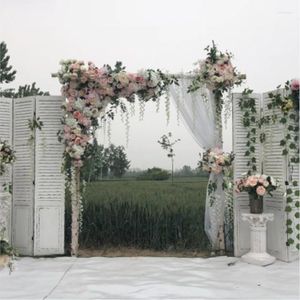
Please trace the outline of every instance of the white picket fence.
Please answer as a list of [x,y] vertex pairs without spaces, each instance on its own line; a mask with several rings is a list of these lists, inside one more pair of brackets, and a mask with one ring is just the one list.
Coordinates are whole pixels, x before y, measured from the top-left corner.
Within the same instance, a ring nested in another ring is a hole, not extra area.
[[[0,98],[0,120],[1,124],[0,133],[1,138],[9,141],[13,146],[17,158],[12,169],[12,178],[10,173],[0,180],[11,181],[13,185],[11,217],[6,235],[11,238],[12,243],[21,255],[51,255],[64,253],[64,195],[65,191],[64,182],[64,176],[61,171],[63,150],[63,145],[58,142],[56,134],[58,130],[62,128],[61,122],[62,112],[61,107],[63,98],[55,96],[39,96],[14,99],[8,99]],[[36,128],[32,131],[29,127],[29,122],[38,117],[44,123],[41,130]]]
[[[282,148],[279,143],[284,137],[283,125],[278,122],[272,123],[266,124],[262,129],[266,136],[266,141],[261,145],[258,135],[256,141],[256,154],[258,173],[263,170],[264,174],[272,175],[279,180],[280,187],[273,193],[273,197],[268,196],[264,197],[264,212],[274,214],[274,221],[267,223],[267,249],[270,254],[283,261],[292,261],[299,257],[298,251],[293,245],[287,246],[286,222],[289,217],[295,220],[295,216],[296,208],[290,213],[285,212],[286,203],[285,186],[286,179],[299,179],[299,165],[292,170],[289,168],[287,157],[282,155]],[[239,102],[243,95],[237,93],[233,95],[233,150],[235,154],[234,169],[234,180],[241,178],[241,174],[248,171],[247,163],[248,159],[244,154],[247,149],[246,144],[247,129],[242,125],[242,118],[243,114],[239,107]],[[249,199],[247,193],[235,194],[234,195],[234,232],[235,256],[240,256],[248,252],[250,248],[250,233],[249,224],[241,220],[241,214],[249,211]],[[256,104],[256,108],[259,113],[259,117],[271,115],[275,112],[270,110],[266,107],[270,101],[268,94],[272,92],[274,93],[278,91],[271,91],[261,94],[252,94],[251,97],[255,99]],[[279,92],[284,93],[283,89]],[[279,109],[276,113],[280,114]]]

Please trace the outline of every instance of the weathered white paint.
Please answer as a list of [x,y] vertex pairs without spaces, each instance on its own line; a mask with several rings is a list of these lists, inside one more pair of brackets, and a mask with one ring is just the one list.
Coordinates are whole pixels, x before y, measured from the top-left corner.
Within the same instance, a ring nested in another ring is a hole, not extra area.
[[252,264],[263,266],[269,265],[275,262],[276,258],[267,253],[267,221],[274,221],[274,214],[256,214],[242,213],[242,221],[247,221],[250,225],[250,251],[242,256],[242,261]]
[[[242,97],[242,93],[235,93],[233,96],[233,151],[235,154],[234,165],[233,163],[234,171],[234,182],[242,177],[242,174],[247,172],[250,168],[247,166],[248,158],[244,154],[247,149],[246,145],[247,139],[246,137],[248,132],[243,125],[242,120],[243,113],[241,111],[239,105],[240,100]],[[240,256],[248,252],[250,248],[250,232],[248,224],[241,219],[241,214],[249,212],[249,198],[246,192],[238,194],[234,193],[234,250],[235,256]],[[260,152],[261,154],[260,144],[257,144],[256,152],[257,166],[257,172],[261,172],[260,163]],[[260,115],[261,94],[252,94],[251,97],[255,98],[258,115]]]
[[[4,238],[11,240],[11,195],[6,192],[4,192],[3,187],[4,184],[8,184],[12,182],[12,167],[7,165],[7,170],[0,178],[0,217],[1,219],[0,232],[3,228]],[[12,104],[12,100],[8,98],[0,98],[0,140],[9,142],[8,144],[12,145],[12,112],[13,108]]]
[[[57,140],[57,131],[62,128],[61,120],[62,114],[61,105],[63,100],[62,97],[52,96],[27,97],[14,100],[14,107],[13,120],[14,125],[13,132],[13,144],[17,159],[13,168],[13,205],[12,228],[13,226],[12,242],[20,254],[25,255],[51,255],[64,253],[64,177],[61,171],[62,164],[63,146]],[[43,123],[42,130],[37,129],[30,131],[28,124],[29,120],[33,120],[34,117],[39,118]]]
[[[298,251],[293,245],[288,247],[287,246],[286,222],[288,215],[285,211],[286,204],[285,185],[286,180],[292,181],[293,179],[299,179],[299,165],[293,169],[289,168],[287,157],[282,156],[282,148],[279,143],[284,136],[283,125],[278,122],[274,123],[270,121],[270,124],[265,124],[261,131],[266,134],[266,140],[262,145],[257,137],[257,160],[258,172],[274,176],[279,181],[280,187],[273,193],[273,197],[268,196],[264,197],[264,212],[274,214],[274,221],[267,224],[267,251],[278,259],[285,261],[290,261],[299,257]],[[247,131],[241,122],[242,118],[242,113],[238,105],[241,94],[233,94],[233,150],[235,154],[234,171],[234,180],[240,178],[241,174],[248,170],[246,164],[247,160],[244,155],[246,148],[246,137]],[[238,195],[234,193],[235,239],[235,256],[240,256],[248,252],[250,245],[250,230],[246,223],[241,220],[241,213],[249,213],[249,201],[247,193],[242,193]],[[256,99],[258,111],[260,111],[261,115],[268,116],[274,113],[281,114],[280,110],[274,110],[270,111],[266,105],[271,102],[268,96],[269,92],[262,94],[255,94],[251,95]],[[297,209],[295,206],[289,215],[292,219],[296,220],[294,216]],[[296,241],[295,230],[293,236]],[[284,90],[278,91],[283,94]]]
[[[286,242],[288,238],[286,231],[286,222],[288,217],[296,221],[298,220],[293,215],[300,210],[293,206],[293,211],[289,213],[285,212],[286,204],[286,190],[285,181],[299,180],[299,164],[291,169],[288,165],[288,156],[282,156],[282,146],[280,146],[280,142],[287,133],[284,125],[278,122],[283,114],[280,109],[269,110],[267,106],[271,101],[269,97],[269,93],[280,93],[283,97],[286,91],[282,89],[268,92],[263,94],[263,108],[265,116],[271,116],[272,114],[276,114],[278,118],[277,122],[264,125],[263,129],[266,135],[266,140],[264,144],[263,160],[262,165],[265,174],[269,174],[273,176],[278,180],[280,185],[278,189],[272,193],[273,197],[268,196],[264,197],[264,212],[273,213],[275,221],[268,224],[268,252],[280,259],[284,261],[290,261],[296,259],[299,255],[298,251],[295,247],[295,245],[286,246]],[[295,241],[297,240],[296,235],[297,230],[296,229],[291,236]],[[288,122],[293,123],[290,119]],[[293,187],[295,190],[297,187]]]
[[64,176],[62,172],[62,159],[64,147],[57,139],[57,133],[62,127],[61,120],[63,113],[61,106],[63,101],[62,97],[52,96],[44,96],[42,97],[36,97],[36,117],[40,119],[43,123],[42,130],[36,129],[35,136],[35,185],[34,208],[35,219],[34,230],[34,255],[39,255],[64,254],[64,203],[65,193]]

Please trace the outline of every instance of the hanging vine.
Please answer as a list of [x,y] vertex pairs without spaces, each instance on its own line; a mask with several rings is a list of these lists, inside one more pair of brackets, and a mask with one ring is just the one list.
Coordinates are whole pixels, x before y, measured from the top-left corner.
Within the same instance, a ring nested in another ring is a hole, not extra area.
[[[293,178],[293,171],[298,167],[299,161],[299,82],[295,80],[291,82],[289,81],[285,82],[284,93],[278,92],[268,94],[270,101],[267,106],[268,110],[272,110],[272,114],[258,118],[254,98],[250,96],[253,90],[245,89],[242,94],[239,104],[240,108],[243,112],[242,122],[245,128],[248,128],[245,156],[249,158],[247,164],[249,168],[248,175],[257,170],[255,154],[256,150],[255,147],[257,140],[258,135],[260,143],[265,143],[267,139],[265,132],[261,130],[263,125],[279,123],[283,125],[283,137],[279,142],[282,149],[282,155],[287,158],[288,165],[290,176],[285,181],[286,206],[285,210],[287,214],[286,230],[287,238],[287,246],[295,245],[298,250],[300,249],[300,228],[299,219],[300,215],[299,210],[300,205],[299,198],[299,183],[298,178]],[[294,235],[298,241],[296,242],[292,235]],[[296,208],[296,213],[294,208]]]
[[[285,82],[283,94],[279,92],[273,93],[269,93],[270,102],[268,105],[268,109],[273,109],[272,122],[278,122],[282,124],[284,128],[284,134],[283,139],[280,140],[280,145],[282,148],[282,155],[287,158],[290,176],[285,180],[286,192],[286,206],[285,210],[287,214],[286,230],[287,238],[286,246],[296,245],[294,246],[300,251],[300,225],[299,221],[300,215],[299,210],[300,206],[299,197],[299,178],[293,178],[293,170],[299,166],[299,81],[295,80]],[[281,114],[276,113],[276,109],[280,109]],[[292,237],[295,236],[296,240]],[[294,209],[294,208],[296,208],[296,213]]]
[[248,159],[247,164],[248,168],[249,166],[248,175],[251,175],[252,172],[256,172],[257,170],[256,148],[257,136],[257,111],[256,107],[255,100],[251,95],[253,91],[249,89],[245,89],[242,93],[242,98],[240,98],[239,105],[240,108],[243,113],[242,119],[242,123],[245,128],[247,128],[247,133],[246,137],[247,139],[246,146],[246,150],[244,154]]

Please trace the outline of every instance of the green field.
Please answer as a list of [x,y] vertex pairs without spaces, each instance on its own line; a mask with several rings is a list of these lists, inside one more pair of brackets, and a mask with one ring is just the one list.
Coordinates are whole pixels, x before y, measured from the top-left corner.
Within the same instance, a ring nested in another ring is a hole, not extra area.
[[87,185],[83,206],[84,206],[82,230],[80,236],[80,244],[82,248],[97,248],[105,246],[110,247],[120,246],[159,250],[181,250],[185,249],[206,250],[208,246],[208,242],[204,232],[204,218],[205,194],[207,182],[206,178],[177,178],[173,185],[170,181],[142,181],[130,180],[93,182]]

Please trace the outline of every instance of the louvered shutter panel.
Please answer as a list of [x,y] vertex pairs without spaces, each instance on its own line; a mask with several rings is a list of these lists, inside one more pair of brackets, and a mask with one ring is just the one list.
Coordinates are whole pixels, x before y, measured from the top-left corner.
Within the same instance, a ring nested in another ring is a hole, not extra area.
[[47,96],[36,97],[36,117],[40,119],[43,123],[42,130],[36,129],[35,162],[35,199],[34,208],[35,214],[34,251],[34,255],[51,255],[64,253],[64,193],[65,189],[64,182],[64,176],[62,170],[63,145],[57,141],[57,131],[62,129],[61,119],[62,117],[62,111],[61,106],[63,101],[63,97]]
[[13,230],[12,239],[14,247],[16,247],[19,253],[23,255],[33,255],[33,212],[34,190],[34,155],[35,149],[34,140],[31,139],[31,131],[28,126],[28,121],[33,119],[34,114],[35,98],[33,97],[27,97],[25,98],[14,99],[14,120],[13,122],[14,126],[13,131],[14,149],[16,152],[16,161],[13,167]]
[[[297,251],[293,245],[289,247],[285,246],[288,238],[286,231],[286,222],[289,215],[292,219],[298,208],[293,207],[293,211],[289,213],[285,212],[286,202],[286,196],[284,195],[286,190],[285,181],[292,181],[293,178],[299,181],[299,165],[292,170],[289,170],[288,163],[288,157],[282,155],[283,146],[280,146],[280,142],[287,133],[284,125],[278,122],[282,115],[281,109],[268,109],[267,106],[271,101],[269,97],[269,92],[263,94],[264,106],[264,116],[270,116],[275,113],[279,119],[275,122],[272,121],[264,126],[264,131],[266,135],[266,139],[264,146],[263,172],[274,177],[278,180],[280,185],[278,189],[272,193],[274,197],[266,196],[264,198],[264,212],[274,214],[274,221],[267,224],[267,248],[268,252],[277,258],[284,261],[290,261],[297,257]],[[283,96],[285,92],[282,88],[281,90],[270,91],[274,94],[279,93]],[[293,240],[296,240],[295,235]]]
[[[239,104],[242,94],[238,93],[233,93],[233,150],[235,154],[234,165],[234,182],[242,177],[242,174],[247,172],[249,170],[249,166],[247,166],[248,158],[244,155],[247,149],[246,144],[248,139],[246,137],[249,130],[242,124],[243,113],[240,109]],[[247,193],[242,193],[238,194],[234,192],[234,250],[235,256],[240,256],[248,252],[250,248],[250,234],[249,223],[242,221],[241,216],[242,213],[249,213],[249,197]],[[261,150],[259,142],[257,142],[255,154],[256,158],[257,172],[260,172]],[[259,116],[260,115],[261,95],[259,94],[252,94],[249,96],[256,100],[256,108]]]
[[[9,240],[11,239],[11,195],[7,193],[3,193],[3,184],[7,184],[12,182],[12,167],[8,166],[6,172],[0,178],[0,217],[5,218],[4,225],[5,228],[4,237]],[[0,137],[1,141],[7,141],[12,147],[12,100],[8,98],[0,98]],[[2,229],[0,227],[0,232]]]

